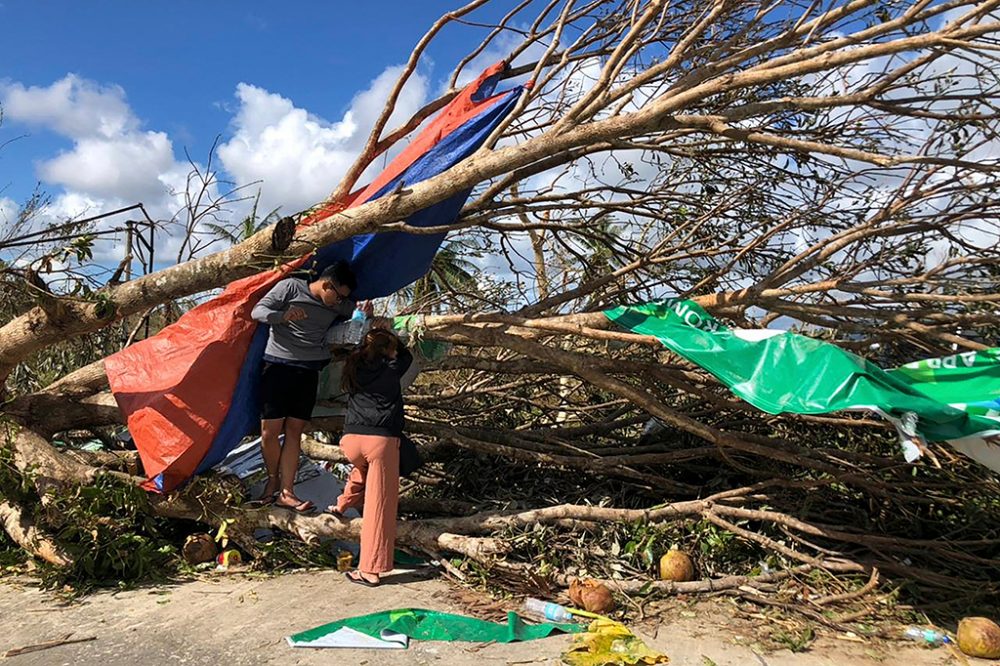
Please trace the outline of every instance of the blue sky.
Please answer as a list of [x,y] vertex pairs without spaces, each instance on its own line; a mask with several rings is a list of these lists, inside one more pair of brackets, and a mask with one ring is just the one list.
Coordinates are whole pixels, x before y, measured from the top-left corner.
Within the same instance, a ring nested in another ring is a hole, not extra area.
[[[165,193],[183,183],[186,149],[194,160],[203,164],[215,136],[222,135],[218,164],[238,183],[261,179],[267,205],[303,206],[330,190],[356,150],[394,79],[394,68],[402,65],[421,36],[439,15],[462,4],[457,0],[380,0],[376,2],[108,2],[0,0],[0,24],[4,40],[0,80],[0,101],[6,114],[0,129],[0,148],[0,216],[30,195],[37,183],[55,199],[50,214],[58,219],[141,201],[167,217],[176,201]],[[401,103],[400,117],[436,96],[456,63],[479,43],[486,31],[454,24],[446,29],[428,52]],[[473,15],[484,23],[497,18],[497,8]],[[496,49],[475,63],[484,65],[502,55]]]

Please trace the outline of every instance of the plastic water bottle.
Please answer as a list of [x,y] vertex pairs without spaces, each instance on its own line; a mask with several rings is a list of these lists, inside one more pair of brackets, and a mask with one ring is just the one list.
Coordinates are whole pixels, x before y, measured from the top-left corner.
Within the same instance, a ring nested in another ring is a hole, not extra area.
[[572,621],[573,617],[566,608],[558,604],[541,600],[534,598],[527,598],[525,601],[525,610],[532,614],[544,617],[549,620],[559,622],[565,622]]
[[368,323],[363,316],[359,319],[353,318],[332,327],[328,333],[325,340],[326,344],[333,345],[355,345],[361,342],[368,328]]
[[945,632],[933,629],[916,626],[908,626],[903,633],[904,638],[930,645],[939,645],[953,642]]

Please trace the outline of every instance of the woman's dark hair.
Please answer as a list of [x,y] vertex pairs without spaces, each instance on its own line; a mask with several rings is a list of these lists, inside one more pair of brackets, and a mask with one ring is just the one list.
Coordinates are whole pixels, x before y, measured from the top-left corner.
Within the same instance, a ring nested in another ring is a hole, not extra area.
[[398,349],[400,342],[396,335],[386,329],[373,329],[366,334],[361,344],[349,354],[345,360],[341,383],[341,389],[349,393],[355,393],[361,389],[357,379],[358,366],[362,363],[370,364],[381,358],[388,358],[391,351]]

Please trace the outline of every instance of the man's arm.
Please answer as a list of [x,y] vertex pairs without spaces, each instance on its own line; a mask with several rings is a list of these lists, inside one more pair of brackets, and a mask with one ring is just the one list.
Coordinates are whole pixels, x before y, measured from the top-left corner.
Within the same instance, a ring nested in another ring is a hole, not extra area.
[[286,306],[291,284],[288,280],[282,280],[269,290],[252,309],[251,316],[254,320],[271,325],[277,325],[286,321]]

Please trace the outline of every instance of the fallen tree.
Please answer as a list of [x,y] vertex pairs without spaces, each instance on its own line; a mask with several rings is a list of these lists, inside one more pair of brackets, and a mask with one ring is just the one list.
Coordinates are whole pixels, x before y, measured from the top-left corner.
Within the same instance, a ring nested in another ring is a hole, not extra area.
[[[52,564],[73,567],[81,551],[62,553],[59,534],[68,524],[52,509],[88,485],[110,496],[137,481],[113,461],[69,457],[73,430],[98,435],[121,423],[99,361],[73,364],[48,382],[20,370],[100,331],[120,331],[101,342],[112,346],[132,340],[140,314],[225,283],[315,248],[363,232],[452,233],[451,263],[437,263],[420,289],[400,299],[406,311],[421,314],[415,336],[452,345],[451,354],[429,366],[409,397],[411,430],[437,449],[426,474],[403,494],[411,509],[447,506],[463,515],[429,518],[412,515],[400,523],[400,542],[437,556],[456,552],[512,589],[565,583],[572,574],[602,577],[624,592],[712,592],[748,588],[781,599],[782,581],[817,586],[816,571],[851,578],[860,588],[903,584],[922,603],[975,603],[997,592],[989,574],[1000,562],[996,476],[939,446],[914,467],[899,460],[894,435],[872,416],[768,416],[737,400],[702,370],[667,353],[657,340],[616,329],[602,313],[606,307],[674,295],[689,298],[738,328],[793,327],[888,364],[994,345],[999,297],[996,162],[998,82],[994,70],[997,1],[839,2],[822,9],[817,4],[718,2],[711,5],[598,1],[554,3],[530,18],[525,4],[513,9],[453,73],[453,90],[467,62],[516,31],[508,77],[531,76],[535,83],[494,145],[432,179],[297,230],[290,242],[275,249],[271,227],[227,250],[99,290],[86,299],[25,290],[21,274],[4,273],[6,321],[0,328],[0,371],[8,390],[3,524],[15,543]],[[242,506],[242,490],[208,476],[171,495],[146,498],[121,491],[138,516],[221,527],[248,553],[265,555],[251,534],[265,526],[310,542],[357,535],[359,523]],[[356,164],[337,188],[349,192],[362,170],[454,95],[449,91],[394,131],[384,131],[396,97],[430,38],[484,3],[478,1],[441,18],[414,52]],[[654,561],[671,543],[694,551],[703,580],[676,584],[650,580]],[[413,229],[397,220],[472,186],[475,192],[455,225]],[[336,461],[338,453],[316,443],[309,454]],[[482,258],[479,267],[463,264],[461,252]],[[315,422],[317,431],[336,434],[336,424]],[[660,431],[642,435],[652,417]],[[142,534],[169,532],[157,523]]]

